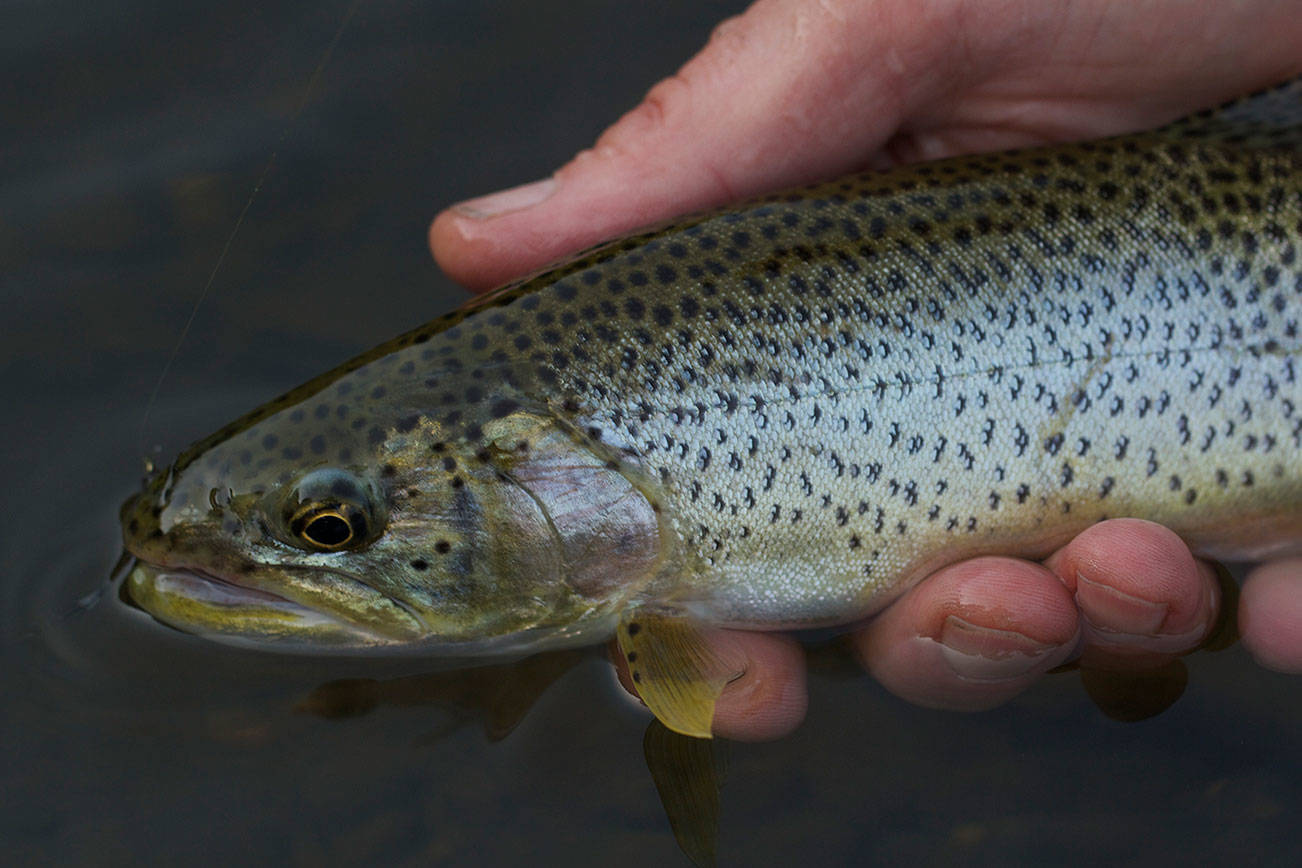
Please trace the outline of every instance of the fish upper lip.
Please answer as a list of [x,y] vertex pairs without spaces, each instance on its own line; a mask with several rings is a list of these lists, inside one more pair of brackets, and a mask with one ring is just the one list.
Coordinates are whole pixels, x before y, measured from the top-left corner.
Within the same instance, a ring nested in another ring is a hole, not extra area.
[[[313,610],[318,609],[310,604],[241,580],[237,578],[235,569],[219,573],[194,564],[178,561],[153,560],[131,552],[137,565],[143,565],[156,572],[186,573],[210,582],[260,596],[272,601],[286,603]],[[295,565],[275,564],[262,566],[287,573],[318,572],[327,572],[334,576],[356,583],[370,592],[392,603],[423,627],[425,622],[411,612],[408,606],[373,587],[368,583],[347,572],[317,565]]]
[[[155,581],[169,577],[174,581],[179,578],[209,586],[212,590],[202,592],[204,601],[211,605],[257,606],[308,619],[308,626],[319,625],[323,621],[332,625],[344,635],[361,642],[366,647],[394,642],[393,637],[324,609],[312,606],[266,591],[229,581],[206,571],[187,567],[162,567],[144,560],[138,559],[126,572],[127,579],[140,569],[154,575]],[[142,609],[160,621],[183,631],[194,633],[229,644],[244,645],[244,639],[237,633],[223,635],[220,629],[214,630],[198,625],[177,624],[166,615],[157,612],[141,601],[133,600],[131,604]],[[253,642],[257,647],[271,647],[261,642]],[[225,600],[221,598],[234,594],[235,600]],[[287,648],[295,650],[292,640]]]
[[185,573],[216,584],[237,589],[242,592],[271,601],[307,608],[304,604],[273,592],[240,582],[230,577],[216,574],[200,568],[184,565],[162,566],[138,558],[140,563],[160,572],[172,572]]
[[[154,570],[162,571],[185,572],[216,584],[237,589],[242,593],[257,595],[267,601],[290,605],[311,611],[374,634],[391,638],[385,629],[377,631],[374,625],[360,624],[347,616],[328,608],[323,608],[310,599],[304,600],[266,589],[237,579],[234,570],[219,574],[194,565],[182,563],[160,564],[137,557],[137,562],[147,564]],[[423,617],[406,602],[381,591],[358,576],[346,571],[322,565],[294,564],[273,564],[262,566],[290,575],[306,573],[328,573],[336,578],[356,585],[391,605],[405,616],[421,634],[428,634],[430,629]]]
[[148,556],[136,550],[128,539],[126,549],[135,560],[135,565],[145,566],[156,572],[165,572],[186,573],[222,585],[262,595],[279,601],[291,603],[296,602],[286,597],[242,581],[235,577],[235,570],[229,570],[223,573],[218,573],[192,563],[187,563],[180,559],[156,558]]
[[[142,568],[156,575],[180,575],[232,591],[244,602],[291,610],[327,619],[356,634],[368,636],[371,640],[384,644],[395,641],[395,636],[381,629],[377,630],[373,625],[360,623],[329,609],[245,584],[200,568],[178,565],[161,565],[137,557],[134,562],[124,573],[124,577],[130,576],[134,571]],[[405,614],[407,608],[395,603]],[[386,596],[380,595],[390,602],[395,602]]]

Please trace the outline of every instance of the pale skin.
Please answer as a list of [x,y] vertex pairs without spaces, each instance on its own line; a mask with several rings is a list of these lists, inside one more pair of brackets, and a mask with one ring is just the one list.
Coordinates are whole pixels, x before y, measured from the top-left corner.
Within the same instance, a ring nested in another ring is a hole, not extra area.
[[[549,179],[462,203],[440,213],[429,230],[433,254],[448,274],[474,291],[485,290],[609,237],[682,214],[853,171],[960,154],[1091,138],[1146,128],[1302,73],[1302,19],[1293,0],[1082,0],[1068,5],[1031,0],[759,0],[742,15],[722,23],[701,52]],[[1111,668],[1152,667],[1198,647],[1216,621],[1220,595],[1212,566],[1195,558],[1175,533],[1149,522],[1121,518],[1093,526],[1042,563],[992,556],[959,563],[934,573],[849,637],[858,659],[888,690],[923,706],[961,710],[992,708],[1030,687],[1049,670],[1070,660]],[[798,643],[783,634],[728,632],[722,638],[745,671],[720,697],[712,727],[717,735],[744,740],[774,739],[798,727],[806,711],[805,661]],[[1242,641],[1261,666],[1302,674],[1302,557],[1260,564],[1243,584],[1238,617]]]

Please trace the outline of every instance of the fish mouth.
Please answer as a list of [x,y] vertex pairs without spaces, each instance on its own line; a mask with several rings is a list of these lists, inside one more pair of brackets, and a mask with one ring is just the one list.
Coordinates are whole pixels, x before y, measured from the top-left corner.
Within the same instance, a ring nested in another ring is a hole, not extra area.
[[214,642],[257,650],[319,656],[429,656],[454,659],[461,665],[527,656],[538,652],[591,645],[613,635],[618,613],[613,613],[587,625],[539,626],[501,635],[451,640],[431,633],[405,605],[384,598],[406,616],[385,618],[373,625],[199,568],[173,565],[163,566],[137,559],[125,566],[118,593],[126,604],[143,611],[162,625]]
[[121,589],[123,596],[160,622],[184,632],[231,644],[279,647],[288,651],[319,651],[333,648],[342,650],[384,646],[411,641],[409,630],[385,631],[382,626],[360,623],[275,593],[192,567],[161,566],[138,560],[128,571]]

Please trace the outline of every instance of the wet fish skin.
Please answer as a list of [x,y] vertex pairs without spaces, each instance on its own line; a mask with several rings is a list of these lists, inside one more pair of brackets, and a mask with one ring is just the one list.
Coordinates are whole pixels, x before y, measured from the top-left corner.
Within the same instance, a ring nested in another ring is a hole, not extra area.
[[[445,316],[312,381],[192,447],[123,509],[125,544],[141,560],[128,591],[160,619],[204,634],[272,642],[496,650],[598,641],[637,612],[698,623],[771,629],[844,623],[871,613],[934,568],[985,552],[1040,557],[1103,517],[1140,516],[1173,527],[1203,556],[1245,559],[1300,551],[1302,523],[1302,388],[1298,384],[1302,293],[1302,84],[1297,83],[1160,130],[1085,144],[967,157],[860,176],[764,199],[612,243]],[[325,504],[350,542],[334,550],[313,547],[293,528]]]

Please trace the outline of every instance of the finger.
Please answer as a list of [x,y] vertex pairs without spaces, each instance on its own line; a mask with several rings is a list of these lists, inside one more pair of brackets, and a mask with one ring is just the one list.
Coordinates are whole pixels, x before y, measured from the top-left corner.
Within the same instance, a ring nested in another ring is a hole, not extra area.
[[1258,566],[1248,575],[1241,592],[1239,607],[1239,626],[1242,642],[1261,665],[1285,673],[1302,674],[1302,558],[1292,558]]
[[[795,640],[785,634],[735,631],[720,631],[720,640],[729,646],[718,651],[729,660],[738,660],[743,674],[728,684],[716,703],[712,728],[713,735],[740,741],[763,741],[779,738],[795,730],[804,719],[807,706],[806,673],[803,651]],[[634,696],[638,696],[622,653],[611,653],[621,686]]]
[[1072,594],[1081,614],[1083,641],[1081,663],[1109,668],[1145,668],[1159,665],[1198,646],[1214,625],[1219,603],[1219,591],[1213,566],[1196,560],[1182,540],[1173,532],[1161,525],[1138,519],[1115,519],[1091,526],[1045,562]]
[[921,3],[910,0],[811,3],[800,0],[759,0],[742,15],[719,26],[704,49],[570,163],[544,181],[456,205],[436,218],[429,233],[433,254],[449,275],[473,289],[487,289],[598,241],[690,211],[860,168],[1120,132],[1178,116],[1196,105],[1206,105],[1281,78],[1300,67],[1294,47],[1302,22],[1288,4],[1277,3],[1247,20],[1235,4],[1212,4],[1199,16],[1182,18],[1182,39],[1171,39],[1166,15],[1146,4]]
[[714,206],[757,193],[842,174],[860,166],[893,133],[920,78],[904,74],[906,69],[926,68],[929,55],[943,48],[946,41],[918,10],[905,15],[891,3],[865,4],[851,15],[839,15],[834,5],[761,0],[740,16],[720,24],[705,48],[675,75],[655,85],[642,102],[551,178],[454,206],[437,217],[430,229],[430,245],[442,269],[471,289],[487,289],[598,241],[684,213]]
[[926,579],[851,638],[855,652],[866,669],[893,693],[922,706],[959,710],[980,710],[998,705],[1030,686],[1044,673],[1066,660],[1076,649],[1078,630],[1075,604],[1059,580],[1042,565],[1010,558],[982,557],[946,567]]

